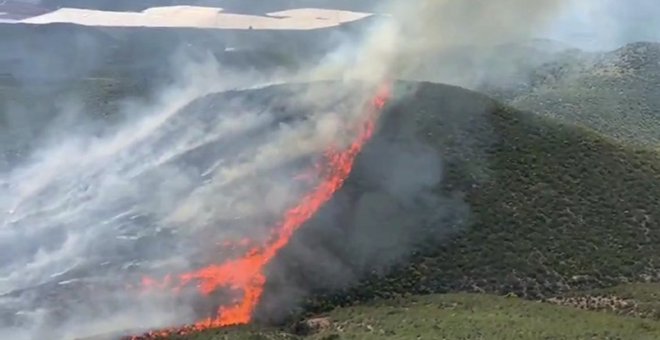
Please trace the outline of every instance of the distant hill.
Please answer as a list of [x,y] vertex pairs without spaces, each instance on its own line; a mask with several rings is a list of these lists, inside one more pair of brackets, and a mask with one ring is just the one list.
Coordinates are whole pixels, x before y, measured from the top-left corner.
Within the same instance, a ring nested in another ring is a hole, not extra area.
[[306,31],[296,30],[246,30],[178,28],[144,28],[92,27],[69,24],[32,25],[26,24],[0,24],[0,75],[10,74],[17,78],[27,79],[34,78],[42,79],[79,78],[87,76],[100,76],[146,78],[171,74],[176,66],[169,64],[176,55],[214,55],[226,68],[251,69],[268,72],[278,68],[296,68],[319,60],[355,33],[369,26],[376,18],[367,18],[336,27]]
[[657,132],[660,127],[660,101],[655,93],[660,85],[659,43],[643,42],[630,44],[611,52],[588,52],[550,40],[532,40],[501,45],[477,47],[471,45],[448,47],[439,52],[420,57],[416,67],[411,70],[412,79],[454,84],[485,93],[498,100],[524,110],[528,110],[592,129],[617,140],[637,145],[655,147],[660,145],[660,136]]
[[511,101],[512,105],[590,127],[617,140],[655,147],[660,146],[660,98],[657,94],[660,83],[660,43],[641,43],[630,44],[609,53],[597,54],[576,63],[571,63],[559,61],[545,65],[534,72],[535,86],[519,93]]
[[32,79],[46,80],[51,79],[56,80],[77,78],[87,76],[106,62],[111,56],[111,51],[120,43],[117,39],[101,30],[90,28],[82,28],[72,25],[60,25],[42,26],[11,24],[0,24],[0,75],[11,76],[17,79],[28,81]]
[[40,135],[67,105],[74,105],[70,109],[77,109],[91,119],[104,119],[107,124],[114,119],[123,100],[149,97],[152,92],[176,81],[180,78],[184,64],[215,59],[223,70],[236,73],[257,74],[266,77],[274,72],[294,71],[308,65],[314,65],[348,37],[370,25],[375,19],[368,18],[334,28],[305,31],[267,31],[146,28],[101,28],[62,24],[37,25],[17,24],[0,24],[0,169],[28,154],[35,137]]

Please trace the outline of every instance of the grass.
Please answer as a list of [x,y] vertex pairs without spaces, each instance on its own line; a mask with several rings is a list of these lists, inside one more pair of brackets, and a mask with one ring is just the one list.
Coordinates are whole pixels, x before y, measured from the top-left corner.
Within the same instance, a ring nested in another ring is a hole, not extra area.
[[325,331],[313,338],[322,339],[330,333],[339,334],[340,339],[510,339],[651,339],[660,337],[660,323],[579,310],[526,301],[519,299],[485,295],[467,294],[446,294],[406,298],[394,305],[389,302],[380,302],[366,306],[352,307],[335,311],[329,315],[343,331]]
[[307,335],[294,335],[281,330],[244,327],[199,333],[185,338],[203,340],[238,339],[260,340],[273,339],[312,339],[316,340],[345,339],[444,339],[451,340],[484,339],[501,340],[525,339],[657,339],[660,335],[660,322],[583,310],[514,298],[480,294],[460,293],[406,297],[394,300],[377,300],[364,305],[335,309],[324,316],[328,321],[327,326]]

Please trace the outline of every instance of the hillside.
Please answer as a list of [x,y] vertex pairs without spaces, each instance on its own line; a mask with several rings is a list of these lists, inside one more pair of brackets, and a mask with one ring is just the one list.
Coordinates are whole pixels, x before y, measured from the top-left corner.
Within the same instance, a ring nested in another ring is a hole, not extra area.
[[[444,164],[444,180],[431,190],[441,197],[450,198],[434,209],[453,211],[438,219],[425,220],[413,233],[421,240],[434,240],[419,248],[409,249],[410,261],[385,279],[376,276],[354,292],[352,298],[386,297],[396,293],[431,293],[449,291],[482,291],[503,294],[512,293],[529,298],[541,298],[572,290],[606,286],[629,280],[654,280],[658,277],[656,247],[660,237],[660,213],[657,209],[660,195],[660,158],[657,153],[628,148],[583,129],[555,122],[542,117],[501,106],[481,96],[456,88],[430,84],[423,84],[414,89],[415,95],[396,103],[383,121],[384,126],[401,135],[403,129],[415,130],[417,136],[442,157]],[[342,295],[312,304],[321,310],[330,300],[339,303],[352,299]],[[345,189],[357,191],[360,186],[355,179]],[[456,200],[464,202],[469,208],[467,214]],[[396,226],[380,225],[388,230],[399,230]],[[355,170],[355,177],[360,177],[360,163]]]
[[574,125],[580,125],[591,129],[622,142],[644,147],[656,147],[660,142],[657,132],[660,127],[660,102],[655,94],[660,81],[660,44],[648,42],[632,43],[610,52],[588,52],[550,40],[533,40],[500,45],[479,47],[470,45],[449,47],[439,52],[422,57],[417,67],[412,69],[411,78],[457,85],[485,93],[502,102],[517,108],[534,112]]
[[[455,87],[426,83],[398,83],[396,92],[400,97],[387,110],[376,135],[359,158],[350,179],[340,193],[301,231],[273,264],[266,292],[255,318],[261,323],[287,324],[303,315],[312,315],[379,298],[391,299],[400,296],[454,292],[484,292],[536,300],[633,281],[657,281],[660,237],[660,212],[657,208],[660,195],[660,157],[657,153],[623,146],[590,131],[501,105],[485,96]],[[551,307],[538,307],[541,316],[558,313]],[[580,338],[570,326],[563,338]],[[536,324],[537,332],[551,332],[550,328]],[[489,303],[474,303],[487,310]],[[457,333],[464,337],[475,336],[469,333]]]
[[[18,79],[54,80],[78,78],[88,76],[99,76],[126,77],[139,79],[171,75],[184,57],[214,56],[227,68],[268,72],[279,67],[292,68],[317,60],[336,47],[346,34],[362,29],[371,23],[371,18],[333,28],[304,31],[270,30],[222,30],[183,28],[145,28],[91,27],[66,24],[33,25],[21,24],[0,24],[0,75],[10,75]],[[33,52],[35,48],[49,53],[41,55]],[[159,84],[154,81],[146,84]]]
[[657,132],[660,128],[660,100],[656,94],[660,79],[660,44],[639,42],[627,45],[612,52],[587,55],[574,54],[572,58],[557,59],[533,70],[530,76],[530,86],[514,95],[509,102],[515,107],[536,112],[571,123],[583,125],[621,141],[638,145],[656,147],[660,144],[660,136]]

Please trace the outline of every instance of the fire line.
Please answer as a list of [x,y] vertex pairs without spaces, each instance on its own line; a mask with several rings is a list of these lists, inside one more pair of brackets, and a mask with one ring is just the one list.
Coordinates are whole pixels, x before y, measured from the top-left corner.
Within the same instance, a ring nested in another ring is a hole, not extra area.
[[[251,247],[244,256],[220,264],[212,265],[177,276],[178,281],[174,288],[179,289],[195,282],[201,294],[208,295],[220,288],[227,288],[240,293],[240,299],[230,304],[219,307],[216,316],[204,319],[187,326],[151,331],[142,335],[126,337],[124,339],[137,340],[156,339],[174,335],[183,335],[204,330],[249,323],[262,295],[266,281],[264,268],[289,241],[295,232],[306,222],[319,211],[321,207],[331,199],[335,192],[341,188],[351,171],[356,157],[361,151],[366,143],[373,135],[377,118],[390,97],[390,83],[378,87],[376,95],[367,106],[365,117],[357,128],[356,136],[349,146],[341,150],[331,146],[324,153],[321,169],[322,182],[301,198],[299,202],[285,213],[282,219],[277,225],[271,238],[264,244]],[[147,286],[156,286],[171,285],[172,277],[168,276],[164,284],[156,285],[154,280],[146,278],[143,283]]]

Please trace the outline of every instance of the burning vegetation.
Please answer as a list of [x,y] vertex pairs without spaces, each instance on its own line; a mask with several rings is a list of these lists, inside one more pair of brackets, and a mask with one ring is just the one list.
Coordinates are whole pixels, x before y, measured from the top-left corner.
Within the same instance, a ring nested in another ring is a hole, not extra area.
[[128,340],[155,339],[175,335],[183,335],[205,330],[249,323],[262,295],[266,281],[264,269],[281,249],[285,247],[295,232],[317,212],[341,187],[351,172],[356,157],[373,135],[377,118],[390,97],[391,85],[387,82],[378,88],[375,97],[368,103],[359,125],[354,128],[354,139],[345,149],[332,145],[327,148],[319,164],[315,164],[314,169],[320,169],[321,182],[300,199],[293,207],[286,211],[280,222],[273,228],[272,233],[266,242],[250,247],[243,256],[218,264],[210,265],[195,271],[178,275],[174,278],[169,275],[162,283],[150,278],[143,278],[144,288],[170,288],[175,292],[191,285],[195,286],[200,294],[209,296],[220,289],[228,289],[238,297],[234,300],[220,306],[215,315],[185,326],[151,331],[141,335],[123,337]]

